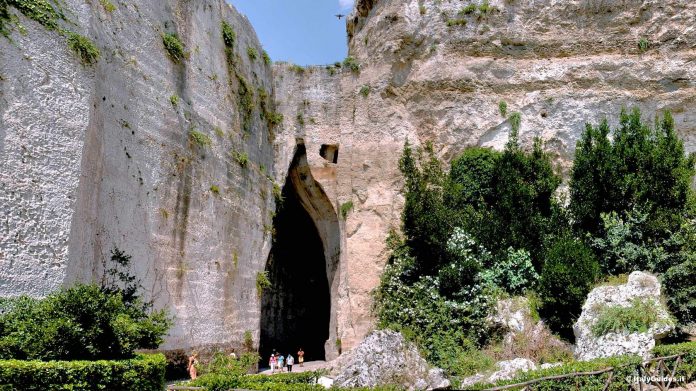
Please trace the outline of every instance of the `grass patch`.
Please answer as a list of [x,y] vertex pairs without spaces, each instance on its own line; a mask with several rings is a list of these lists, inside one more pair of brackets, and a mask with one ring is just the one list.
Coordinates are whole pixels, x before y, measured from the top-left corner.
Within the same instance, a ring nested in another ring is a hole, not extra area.
[[213,194],[218,195],[220,194],[220,188],[216,185],[212,184],[214,185],[211,185],[210,190]]
[[248,55],[251,60],[255,60],[257,59],[259,55],[257,49],[253,47],[248,47],[247,49],[247,53]]
[[302,113],[298,113],[296,117],[297,122],[300,126],[304,126],[305,125],[305,121],[304,116]]
[[354,204],[352,200],[342,204],[340,209],[341,217],[345,220],[346,220],[348,215],[354,208]]
[[175,94],[170,97],[170,102],[173,106],[177,107],[180,99],[178,95]]
[[46,0],[0,0],[0,34],[9,38],[9,31],[6,23],[11,23],[18,24],[17,18],[11,15],[9,11],[9,5],[20,11],[24,16],[37,22],[49,30],[59,30],[59,20],[67,20],[59,6]]
[[267,65],[271,65],[272,63],[272,61],[269,55],[266,50],[263,50],[262,53],[262,58],[265,64]]
[[179,38],[177,34],[173,33],[165,33],[162,37],[164,46],[170,58],[176,63],[178,63],[185,58],[184,45]]
[[365,85],[363,86],[362,86],[360,90],[360,94],[364,97],[367,97],[370,93],[371,89],[370,86]]
[[419,11],[420,15],[426,15],[427,11],[427,9],[425,5],[421,4],[419,7]]
[[275,183],[273,183],[273,191],[272,189],[273,195],[275,200],[278,205],[282,204],[283,200],[282,190],[279,184]]
[[79,56],[84,64],[91,65],[97,62],[100,56],[100,52],[99,50],[90,39],[76,33],[68,32],[68,37],[67,42],[68,46],[73,52]]
[[460,15],[469,15],[475,12],[477,8],[478,7],[474,4],[470,4],[465,7],[461,9],[458,13]]
[[449,27],[460,26],[464,26],[468,23],[467,22],[465,19],[459,18],[455,18],[457,19],[448,19],[447,22],[447,26]]
[[635,298],[629,307],[611,306],[603,306],[599,311],[597,322],[592,327],[592,333],[597,337],[613,332],[616,333],[624,332],[633,333],[637,332],[641,333],[646,332],[655,324],[659,321],[659,314],[657,310],[658,303],[653,300]]
[[305,68],[299,65],[295,64],[291,64],[289,67],[290,71],[291,71],[299,75],[303,74],[305,72]]
[[259,298],[262,296],[264,290],[271,287],[271,283],[268,277],[268,272],[266,271],[262,271],[257,273],[256,282],[257,293]]
[[214,128],[214,132],[217,137],[222,138],[224,137],[224,132],[221,127],[217,126],[215,127]]
[[246,168],[248,166],[249,162],[249,158],[247,153],[246,152],[242,152],[234,151],[232,155],[234,159],[242,168]]
[[628,283],[628,274],[623,273],[625,274],[620,274],[615,276],[611,275],[607,276],[600,281],[596,286],[616,286],[626,284]]
[[108,0],[99,0],[100,2],[100,3],[105,10],[110,13],[116,10],[116,6]]
[[641,52],[644,52],[648,50],[650,45],[649,46],[649,41],[645,38],[641,38],[638,43],[638,46]]
[[238,95],[239,97],[239,105],[243,121],[242,120],[243,129],[245,132],[249,130],[251,126],[252,116],[255,107],[254,92],[251,86],[243,76],[237,74],[237,79],[239,83]]
[[200,147],[206,147],[211,146],[212,142],[209,136],[197,130],[193,129],[189,132],[189,137],[192,142]]

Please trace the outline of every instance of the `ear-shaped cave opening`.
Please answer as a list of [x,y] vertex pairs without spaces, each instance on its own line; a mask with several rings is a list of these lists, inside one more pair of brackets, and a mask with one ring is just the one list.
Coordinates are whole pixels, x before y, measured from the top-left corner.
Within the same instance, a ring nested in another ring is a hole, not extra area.
[[311,175],[307,162],[305,146],[299,144],[282,191],[283,200],[274,219],[274,243],[266,268],[271,286],[264,290],[262,297],[259,352],[262,358],[262,365],[267,365],[270,354],[275,351],[284,355],[291,353],[297,361],[297,353],[301,347],[305,354],[305,361],[322,360],[335,356],[335,307],[337,278],[336,273],[340,251],[339,228],[337,215],[327,196]]

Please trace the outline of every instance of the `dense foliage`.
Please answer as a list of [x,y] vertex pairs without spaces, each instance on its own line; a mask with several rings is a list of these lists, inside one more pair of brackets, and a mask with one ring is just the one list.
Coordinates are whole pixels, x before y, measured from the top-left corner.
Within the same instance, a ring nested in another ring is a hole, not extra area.
[[164,311],[150,311],[150,304],[142,301],[136,292],[140,283],[127,272],[129,257],[115,249],[112,255],[112,267],[106,269],[101,285],[79,285],[55,292],[43,299],[24,297],[0,300],[0,359],[43,360],[99,360],[132,358],[136,349],[153,349],[159,346],[171,323]]
[[567,339],[573,339],[572,325],[580,314],[583,302],[600,275],[600,267],[592,251],[580,241],[570,237],[563,237],[551,245],[545,257],[546,261],[539,286],[539,293],[541,301],[540,315],[554,331],[558,332]]
[[[621,113],[619,127],[612,133],[606,121],[596,127],[588,125],[578,145],[569,185],[568,204],[557,190],[561,182],[538,138],[529,151],[520,147],[517,137],[518,119],[510,122],[512,129],[506,148],[500,152],[481,147],[467,148],[446,167],[436,156],[431,143],[415,149],[406,143],[399,164],[404,180],[403,238],[393,233],[389,240],[391,254],[376,295],[376,309],[381,326],[396,329],[417,342],[428,359],[451,374],[466,375],[489,367],[500,349],[495,330],[486,321],[495,300],[512,294],[536,298],[539,317],[555,332],[572,341],[572,327],[590,290],[601,280],[618,280],[616,276],[640,270],[662,274],[668,305],[683,326],[696,320],[696,290],[692,282],[696,266],[695,198],[690,187],[696,158],[685,156],[682,142],[677,138],[672,117],[667,113],[652,127],[642,122],[638,111]],[[599,334],[613,329],[640,330],[655,320],[652,313],[639,306],[607,315]],[[563,356],[568,351],[556,346],[535,356]]]
[[49,391],[69,390],[78,391],[106,390],[113,391],[160,391],[164,389],[165,358],[161,355],[140,355],[132,359],[117,361],[38,361],[0,360],[0,390]]

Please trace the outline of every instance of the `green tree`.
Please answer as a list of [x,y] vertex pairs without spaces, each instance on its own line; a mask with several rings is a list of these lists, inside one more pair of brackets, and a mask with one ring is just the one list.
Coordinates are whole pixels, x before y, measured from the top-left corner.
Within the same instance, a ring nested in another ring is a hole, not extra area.
[[443,189],[445,182],[445,177],[440,162],[434,154],[432,143],[427,143],[423,150],[419,150],[415,153],[407,142],[404,147],[403,153],[398,165],[404,177],[405,204],[402,216],[403,226],[403,231],[406,236],[406,241],[414,257],[417,274],[432,274],[440,268],[446,258],[446,243],[454,226],[452,218],[443,201]]
[[570,181],[570,210],[577,228],[594,236],[602,230],[601,213],[617,212],[622,218],[635,207],[648,214],[645,229],[645,239],[656,242],[666,239],[679,230],[684,217],[683,213],[689,196],[691,179],[694,175],[695,156],[685,156],[683,144],[676,134],[672,117],[668,112],[651,127],[641,121],[641,114],[637,108],[630,113],[621,111],[619,127],[613,131],[613,141],[609,138],[610,130],[606,120],[596,128],[588,125],[576,149],[576,155]]
[[568,236],[559,239],[551,245],[545,256],[546,260],[541,276],[539,287],[539,292],[541,299],[540,315],[544,318],[551,329],[567,339],[573,340],[572,325],[580,314],[583,302],[593,285],[600,275],[600,266],[592,251],[580,240]]

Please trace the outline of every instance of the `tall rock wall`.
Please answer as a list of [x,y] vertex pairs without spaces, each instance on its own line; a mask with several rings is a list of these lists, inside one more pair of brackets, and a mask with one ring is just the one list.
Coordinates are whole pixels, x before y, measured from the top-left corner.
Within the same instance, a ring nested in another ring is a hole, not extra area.
[[[165,348],[238,342],[247,329],[258,343],[261,306],[256,287],[257,273],[265,268],[272,244],[273,184],[291,183],[316,226],[327,258],[331,312],[327,357],[357,345],[373,327],[372,296],[387,257],[385,239],[391,229],[399,229],[403,199],[398,162],[405,141],[418,145],[432,140],[439,155],[447,160],[472,145],[503,148],[511,125],[497,110],[500,101],[522,116],[520,138],[527,147],[535,136],[542,136],[560,171],[568,173],[577,140],[587,122],[614,121],[622,106],[638,106],[648,118],[665,109],[671,110],[689,152],[696,150],[695,78],[696,4],[684,0],[654,1],[643,0],[490,1],[491,10],[462,11],[470,2],[455,0],[359,0],[347,23],[350,52],[361,66],[359,72],[333,66],[299,69],[286,63],[268,67],[261,58],[251,59],[246,48],[262,51],[249,22],[221,0],[170,0],[141,4],[113,1],[117,9],[110,11],[96,1],[65,0],[66,27],[93,39],[103,57],[94,66],[84,66],[67,46],[65,37],[21,16],[8,39],[0,39],[0,296],[27,294],[38,296],[78,281],[98,280],[114,246],[133,256],[134,270],[158,308],[169,308],[176,321]],[[186,47],[187,58],[177,65],[168,56],[162,41],[163,33],[177,33]],[[236,31],[235,48],[226,52],[221,36],[221,20],[226,20]],[[285,119],[276,129],[270,127],[268,114],[277,109]],[[192,130],[209,136],[212,145],[198,145],[191,137]]]
[[[276,100],[286,119],[277,157],[279,173],[287,166],[295,140],[300,139],[305,143],[312,172],[338,209],[347,202],[355,204],[342,226],[344,245],[340,256],[344,271],[337,310],[338,328],[336,335],[346,347],[354,346],[373,326],[371,291],[376,287],[387,256],[384,240],[391,229],[399,229],[402,200],[398,161],[405,141],[419,145],[431,140],[441,158],[448,160],[469,146],[488,146],[502,150],[510,130],[510,122],[499,113],[498,102],[506,101],[509,113],[521,113],[520,140],[528,147],[536,136],[542,137],[560,172],[567,174],[572,162],[575,145],[587,122],[596,123],[606,118],[614,125],[622,107],[639,107],[648,120],[663,110],[671,110],[688,152],[696,151],[696,69],[691,65],[696,58],[695,41],[696,3],[685,1],[610,0],[520,1],[490,0],[488,13],[480,10],[481,1],[437,0],[358,0],[347,26],[350,51],[360,65],[360,72],[321,66],[303,70],[283,63],[275,66]],[[338,145],[339,156],[336,164],[320,156],[321,145]],[[477,6],[473,13],[462,12],[470,3]]]
[[[61,286],[80,281],[99,280],[114,246],[132,256],[132,268],[157,308],[169,308],[176,322],[166,343],[168,347],[240,342],[245,330],[251,330],[258,343],[259,302],[255,284],[257,271],[263,270],[270,249],[271,239],[268,227],[274,207],[272,174],[274,165],[273,134],[260,112],[272,109],[272,71],[262,58],[250,59],[246,47],[262,52],[250,22],[221,0],[134,2],[113,2],[116,10],[108,11],[99,2],[66,1],[64,8],[68,21],[62,25],[93,40],[102,55],[94,66],[84,65],[66,45],[66,38],[28,19],[12,8],[26,34],[13,27],[10,39],[0,37],[0,273],[0,296],[27,294],[41,296]],[[169,58],[161,36],[176,32],[185,46],[186,59],[177,64]],[[237,33],[234,49],[227,57],[221,31],[221,20],[227,21]],[[191,137],[192,130],[210,137],[211,145],[198,145]],[[243,167],[234,157],[248,156],[249,163]],[[243,108],[245,96],[252,99],[253,109]]]

